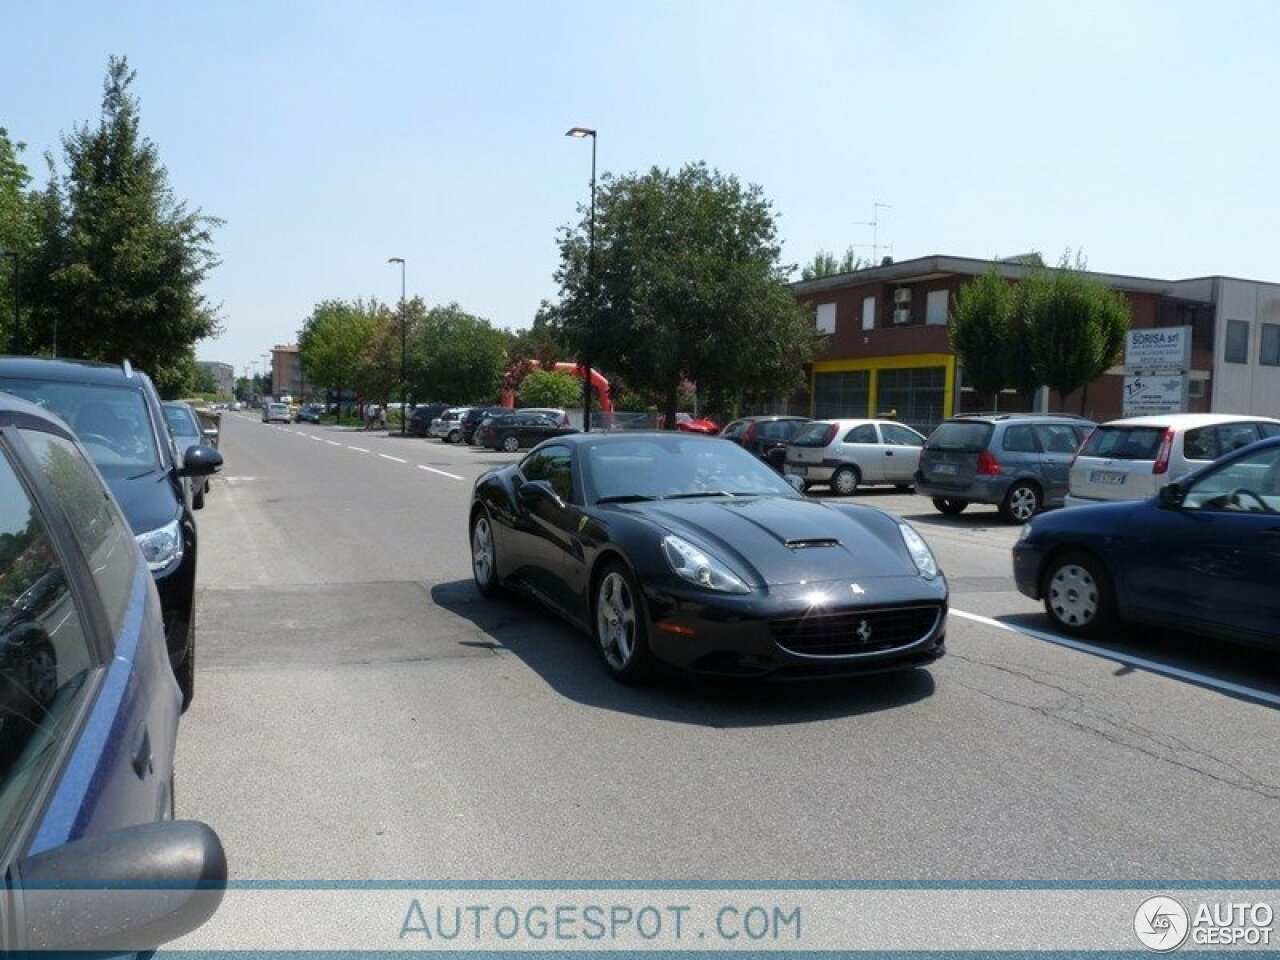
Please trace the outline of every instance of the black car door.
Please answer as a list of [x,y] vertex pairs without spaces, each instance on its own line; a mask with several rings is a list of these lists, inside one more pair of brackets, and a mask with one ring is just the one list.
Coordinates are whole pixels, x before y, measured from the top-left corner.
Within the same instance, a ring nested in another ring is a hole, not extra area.
[[566,447],[554,444],[542,447],[527,457],[520,467],[522,480],[516,490],[518,525],[523,532],[521,549],[526,581],[551,602],[567,610],[573,610],[566,565],[575,545],[573,525],[577,512],[573,506],[574,492],[571,477],[572,452]]

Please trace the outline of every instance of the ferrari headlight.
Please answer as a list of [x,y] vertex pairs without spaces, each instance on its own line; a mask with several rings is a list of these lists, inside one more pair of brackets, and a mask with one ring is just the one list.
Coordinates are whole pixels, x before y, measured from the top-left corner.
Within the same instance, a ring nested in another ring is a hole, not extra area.
[[140,534],[135,537],[150,570],[155,573],[171,568],[181,561],[183,554],[183,542],[180,517],[170,523],[150,531]]
[[725,564],[680,537],[669,535],[662,540],[663,551],[673,571],[683,579],[711,590],[734,593],[748,593],[750,589],[741,579],[731,572]]
[[900,532],[905,545],[920,575],[927,579],[934,579],[938,574],[938,567],[930,549],[921,536],[908,523],[899,523]]

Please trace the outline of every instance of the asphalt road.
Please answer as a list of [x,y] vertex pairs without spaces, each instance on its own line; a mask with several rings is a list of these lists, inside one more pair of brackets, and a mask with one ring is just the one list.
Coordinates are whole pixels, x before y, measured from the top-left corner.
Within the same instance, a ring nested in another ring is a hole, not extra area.
[[622,688],[606,676],[588,639],[523,600],[483,601],[471,585],[465,517],[471,483],[484,469],[514,457],[423,440],[325,427],[264,425],[246,416],[225,414],[221,445],[227,464],[200,515],[197,696],[180,732],[177,814],[207,820],[224,839],[234,879],[605,880],[1204,880],[1272,877],[1280,854],[1275,814],[1280,793],[1280,669],[1273,654],[1222,650],[1202,640],[1129,629],[1100,650],[1056,643],[1036,605],[1013,589],[1008,550],[1018,533],[986,509],[944,519],[921,497],[870,492],[855,497],[912,518],[933,546],[953,587],[948,656],[927,671],[857,681],[764,685],[675,677],[643,689]]

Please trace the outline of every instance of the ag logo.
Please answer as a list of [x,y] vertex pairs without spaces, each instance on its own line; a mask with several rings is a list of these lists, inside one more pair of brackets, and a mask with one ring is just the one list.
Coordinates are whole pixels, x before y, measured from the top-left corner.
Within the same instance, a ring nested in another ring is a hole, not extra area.
[[1158,952],[1169,952],[1181,946],[1187,938],[1190,924],[1188,913],[1179,901],[1167,896],[1155,896],[1144,901],[1137,909],[1134,920],[1134,930],[1140,942],[1150,950]]

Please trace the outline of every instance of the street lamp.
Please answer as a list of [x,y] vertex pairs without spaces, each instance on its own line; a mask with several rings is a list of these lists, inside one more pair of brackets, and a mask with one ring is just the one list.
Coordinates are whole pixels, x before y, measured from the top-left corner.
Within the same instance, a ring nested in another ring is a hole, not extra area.
[[596,154],[597,130],[578,126],[566,131],[566,136],[577,139],[591,138],[592,148],[590,198],[588,283],[590,300],[589,319],[589,326],[584,337],[580,364],[582,368],[583,384],[583,432],[590,432],[590,410],[592,390],[591,383],[591,370],[589,350],[587,345],[596,325],[595,252],[594,234],[596,187]]
[[400,387],[401,424],[401,435],[406,433],[406,339],[407,321],[406,314],[405,259],[401,257],[393,257],[388,259],[387,263],[397,263],[401,266],[402,288],[400,302],[400,338],[401,342]]

